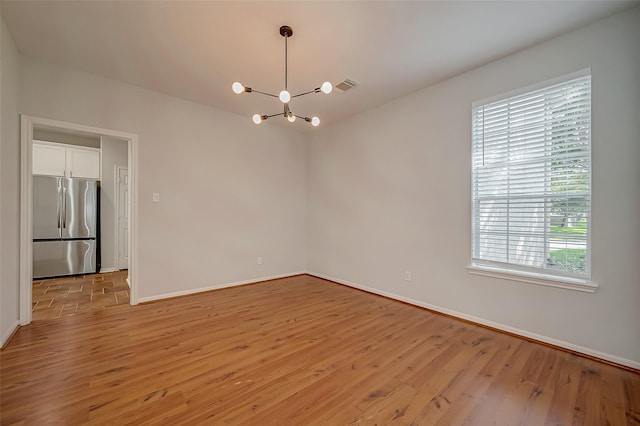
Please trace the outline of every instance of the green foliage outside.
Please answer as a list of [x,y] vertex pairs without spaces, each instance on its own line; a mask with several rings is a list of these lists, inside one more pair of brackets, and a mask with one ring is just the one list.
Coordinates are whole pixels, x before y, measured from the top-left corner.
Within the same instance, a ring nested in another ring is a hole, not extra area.
[[582,234],[582,235],[586,234],[586,219],[580,219],[576,224],[572,226],[564,227],[556,225],[552,225],[550,229],[551,234],[557,233],[566,234]]
[[557,250],[551,250],[550,255],[551,259],[556,263],[558,267],[571,271],[584,271],[585,261],[586,249],[561,249]]
[[[570,271],[577,271],[582,272],[585,268],[585,263],[586,249],[578,248],[571,248],[569,249],[559,249],[550,251],[550,258],[556,265],[556,267]],[[581,219],[572,226],[565,227],[552,225],[550,230],[551,234],[551,240],[554,241],[553,234],[562,234],[565,239],[567,235],[586,236],[587,231],[586,226],[586,219]],[[557,241],[561,241],[558,237]]]

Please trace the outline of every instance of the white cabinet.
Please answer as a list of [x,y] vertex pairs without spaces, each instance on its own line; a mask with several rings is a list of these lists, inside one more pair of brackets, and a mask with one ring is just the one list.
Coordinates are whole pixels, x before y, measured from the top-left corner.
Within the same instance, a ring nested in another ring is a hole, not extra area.
[[59,145],[36,143],[34,140],[33,147],[33,174],[59,176],[65,176],[66,164],[66,149]]
[[98,150],[67,148],[66,151],[66,157],[67,177],[79,177],[100,179],[100,151]]
[[33,140],[33,174],[40,175],[47,175],[69,177],[79,177],[96,179],[100,179],[100,149],[67,145]]

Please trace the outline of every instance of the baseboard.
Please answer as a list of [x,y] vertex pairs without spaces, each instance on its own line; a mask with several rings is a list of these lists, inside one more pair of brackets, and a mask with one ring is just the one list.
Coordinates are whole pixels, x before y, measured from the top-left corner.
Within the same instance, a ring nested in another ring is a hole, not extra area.
[[636,371],[640,370],[640,362],[631,360],[577,345],[564,341],[513,327],[482,318],[427,303],[370,287],[308,271],[307,274],[313,276],[361,290],[386,297],[420,307],[477,324],[535,341],[570,351],[570,352],[621,366],[630,368]]
[[9,342],[15,333],[16,333],[20,326],[20,321],[15,321],[13,325],[9,328],[5,334],[3,334],[0,340],[0,349],[4,349],[5,347]]
[[106,273],[115,272],[119,269],[113,268],[115,267],[111,267],[109,268],[101,268],[99,272],[100,273]]
[[306,274],[305,270],[299,272],[295,272],[259,278],[222,284],[176,292],[147,297],[138,298],[138,303],[143,303],[165,299],[183,296],[225,288],[251,284],[277,279],[285,278],[293,276]]

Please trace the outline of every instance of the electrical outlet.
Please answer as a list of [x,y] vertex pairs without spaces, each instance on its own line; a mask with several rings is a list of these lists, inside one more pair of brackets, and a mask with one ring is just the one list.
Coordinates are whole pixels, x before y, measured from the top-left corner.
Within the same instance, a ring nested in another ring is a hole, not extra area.
[[411,281],[411,272],[409,271],[405,271],[405,281]]
[[260,256],[258,257],[257,258],[257,264],[260,265],[262,264],[262,257]]
[[160,201],[160,194],[156,192],[152,193],[152,202],[157,203],[161,202]]

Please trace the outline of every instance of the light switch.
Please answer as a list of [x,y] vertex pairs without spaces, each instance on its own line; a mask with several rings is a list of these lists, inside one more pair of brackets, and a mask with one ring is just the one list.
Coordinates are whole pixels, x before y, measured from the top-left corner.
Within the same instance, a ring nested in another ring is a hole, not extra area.
[[160,201],[160,194],[156,192],[152,193],[152,201],[155,203],[159,203]]

